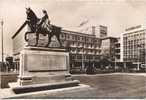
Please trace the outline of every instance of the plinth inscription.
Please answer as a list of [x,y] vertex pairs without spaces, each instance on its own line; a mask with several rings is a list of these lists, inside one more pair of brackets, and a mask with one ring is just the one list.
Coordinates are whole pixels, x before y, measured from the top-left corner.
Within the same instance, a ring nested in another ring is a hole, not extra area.
[[38,54],[28,54],[25,56],[27,60],[25,64],[27,67],[28,65],[27,70],[30,71],[44,71],[59,70],[67,70],[66,65],[66,56],[62,55],[54,55],[48,54],[50,55]]

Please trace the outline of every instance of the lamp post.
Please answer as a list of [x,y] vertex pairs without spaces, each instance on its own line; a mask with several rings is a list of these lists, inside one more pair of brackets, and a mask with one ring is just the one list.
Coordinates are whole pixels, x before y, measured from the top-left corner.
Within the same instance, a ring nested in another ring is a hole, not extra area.
[[1,50],[2,60],[2,67],[3,65],[4,59],[3,55],[4,57],[3,48],[3,25],[4,23],[2,19],[0,23],[1,23],[1,39],[2,45],[1,43],[2,52]]
[[117,68],[116,65],[116,55],[114,55],[115,61],[115,73]]
[[84,46],[83,44],[82,51],[83,49],[82,54],[82,72],[84,69]]
[[138,46],[138,69],[136,70],[140,70],[140,52],[141,44],[138,44],[137,48]]

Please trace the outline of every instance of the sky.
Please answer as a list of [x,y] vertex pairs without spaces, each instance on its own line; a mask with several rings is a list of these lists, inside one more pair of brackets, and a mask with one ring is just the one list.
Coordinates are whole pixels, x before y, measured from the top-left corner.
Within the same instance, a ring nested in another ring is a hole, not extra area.
[[[64,29],[66,29],[74,31],[78,31],[82,30],[78,27],[83,20],[89,20],[87,24],[82,27],[89,26],[93,26],[104,25],[108,27],[108,36],[114,36],[118,37],[126,28],[137,25],[141,24],[146,23],[146,0],[0,0],[0,22],[3,18],[4,22],[4,54],[7,55],[12,55],[12,40],[11,38],[18,28],[22,25],[26,18],[25,8],[27,7],[31,7],[38,17],[41,18],[42,16],[42,9],[46,9],[47,11],[52,24],[54,24],[60,26]],[[0,52],[1,52],[1,25],[0,27]],[[1,53],[0,53],[0,57],[1,57]]]

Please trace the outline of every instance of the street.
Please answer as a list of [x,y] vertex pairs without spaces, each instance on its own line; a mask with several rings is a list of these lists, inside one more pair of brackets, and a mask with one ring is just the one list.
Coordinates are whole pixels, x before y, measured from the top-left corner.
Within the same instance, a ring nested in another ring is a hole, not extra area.
[[55,93],[51,93],[39,94],[35,94],[30,96],[20,97],[16,97],[19,98],[33,98],[31,99],[37,98],[41,98],[45,99],[50,98],[144,98],[146,97],[146,93],[145,86],[146,82],[145,81],[146,77],[141,75],[134,75],[120,74],[98,75],[87,75],[83,74],[85,75],[73,75],[73,78],[79,80],[80,80],[81,84],[91,85],[91,89],[87,89],[79,90],[81,89],[75,90],[66,91]]

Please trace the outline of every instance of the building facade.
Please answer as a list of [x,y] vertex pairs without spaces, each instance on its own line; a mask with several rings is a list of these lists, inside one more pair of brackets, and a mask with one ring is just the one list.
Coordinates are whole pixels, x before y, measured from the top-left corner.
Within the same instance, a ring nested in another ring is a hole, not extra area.
[[115,60],[119,55],[118,56],[119,51],[119,47],[118,38],[114,37],[104,37],[106,38],[101,38],[101,54],[102,56],[107,58],[112,61],[116,61]]
[[87,31],[84,33],[77,32],[73,31],[66,30],[62,30],[62,33],[60,37],[63,45],[64,47],[68,48],[70,55],[70,69],[73,70],[85,71],[86,68],[90,66],[93,67],[97,67],[99,66],[98,63],[100,59],[101,49],[101,38],[103,38],[107,36],[107,27],[102,25],[100,25],[96,26],[88,27],[88,31]]
[[121,62],[121,55],[120,57],[121,49],[121,38],[119,37],[114,41],[116,41],[115,44],[115,58],[116,62]]
[[67,48],[70,54],[70,68],[71,70],[78,69],[79,71],[83,71],[89,66],[94,66],[92,67],[96,66],[96,62],[98,62],[100,58],[100,47],[101,41],[99,37],[98,39],[95,35],[91,34],[88,34],[82,33],[71,31],[66,30],[62,30],[62,33],[60,37],[62,42],[63,46]]
[[122,43],[121,41],[122,45],[122,53],[121,51],[122,60],[125,62],[137,62],[144,63],[145,65],[146,61],[146,30],[145,26],[141,25],[139,25],[137,26],[131,27],[126,29],[124,33],[122,35]]
[[107,37],[108,30],[107,26],[99,25],[97,26],[93,26],[86,28],[88,29],[85,33],[89,34],[93,34],[94,35],[98,38],[102,38]]

